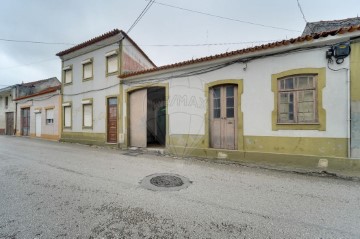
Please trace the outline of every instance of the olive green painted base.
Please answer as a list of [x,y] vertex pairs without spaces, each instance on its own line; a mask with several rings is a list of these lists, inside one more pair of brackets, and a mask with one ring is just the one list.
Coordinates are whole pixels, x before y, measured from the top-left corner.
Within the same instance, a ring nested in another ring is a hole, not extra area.
[[91,145],[100,145],[102,146],[107,145],[106,140],[106,134],[104,133],[93,133],[75,132],[62,132],[60,142],[67,142],[84,144]]
[[[347,139],[339,138],[311,138],[289,137],[284,137],[244,136],[244,150],[228,150],[208,148],[205,144],[205,137],[200,135],[172,135],[167,146],[167,153],[180,157],[196,157],[214,159],[221,159],[251,164],[265,165],[273,167],[284,167],[296,169],[338,171],[345,170],[356,171],[360,171],[360,160],[352,160],[347,158]],[[328,159],[328,167],[324,168],[318,168],[319,159]]]
[[[243,150],[239,151],[251,152],[283,154],[296,155],[308,155],[326,157],[347,157],[347,138],[326,138],[304,137],[287,137],[265,136],[244,136],[244,141]],[[202,135],[171,135],[169,138],[169,144],[166,146],[170,149],[174,147],[174,151],[178,147],[185,148],[183,151],[191,152],[195,149],[208,150],[211,148],[207,145],[206,136]],[[237,152],[240,150],[234,150]]]

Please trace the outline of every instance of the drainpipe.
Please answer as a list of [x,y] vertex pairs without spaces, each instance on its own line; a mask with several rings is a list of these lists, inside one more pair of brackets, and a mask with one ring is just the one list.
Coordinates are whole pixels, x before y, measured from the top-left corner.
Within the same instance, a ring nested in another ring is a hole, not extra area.
[[348,158],[351,158],[351,89],[350,72],[350,68],[345,69],[347,70],[347,99],[347,119],[348,123],[347,127],[348,145]]

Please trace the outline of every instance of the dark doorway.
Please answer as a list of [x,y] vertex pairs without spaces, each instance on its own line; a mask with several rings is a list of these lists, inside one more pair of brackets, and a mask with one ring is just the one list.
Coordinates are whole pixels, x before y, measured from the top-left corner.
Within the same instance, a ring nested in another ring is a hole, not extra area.
[[21,110],[21,135],[24,136],[29,136],[30,130],[30,108],[24,108],[22,109]]
[[155,146],[165,146],[166,126],[166,112],[165,91],[165,87],[153,87],[148,89],[147,96],[147,143],[148,147]]
[[7,112],[6,115],[6,135],[14,135],[14,113],[12,112]]
[[163,147],[166,143],[166,116],[167,112],[165,99],[166,95],[165,87],[149,87],[131,92],[129,96],[129,108],[130,130],[129,128],[130,136],[130,146],[141,147]]

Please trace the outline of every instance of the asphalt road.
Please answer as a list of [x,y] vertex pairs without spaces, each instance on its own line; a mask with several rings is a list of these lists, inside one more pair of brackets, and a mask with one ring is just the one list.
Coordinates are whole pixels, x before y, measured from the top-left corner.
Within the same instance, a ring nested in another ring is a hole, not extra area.
[[[230,164],[226,165],[195,160],[146,155],[129,156],[123,155],[124,151],[109,149],[15,137],[0,136],[0,238],[172,238],[360,238],[360,183],[341,179],[314,177],[247,167]],[[144,177],[156,173],[172,173],[184,176],[193,182],[190,186],[179,191],[154,191],[143,188],[139,183]]]

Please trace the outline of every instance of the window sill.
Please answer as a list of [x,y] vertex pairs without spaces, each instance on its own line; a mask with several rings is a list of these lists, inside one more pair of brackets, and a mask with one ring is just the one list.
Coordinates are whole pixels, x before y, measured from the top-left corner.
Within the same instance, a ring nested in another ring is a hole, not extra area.
[[108,72],[106,73],[106,77],[110,76],[119,75],[119,71],[118,70],[113,72]]
[[89,77],[91,78],[86,78],[82,80],[83,82],[88,81],[94,80],[93,79],[93,77]]
[[82,126],[82,129],[93,129],[93,126]]
[[72,82],[67,82],[69,83],[63,83],[64,86],[72,85]]
[[320,123],[303,123],[299,124],[295,123],[275,123],[277,124],[273,125],[273,131],[282,130],[312,130],[325,131],[325,125]]

